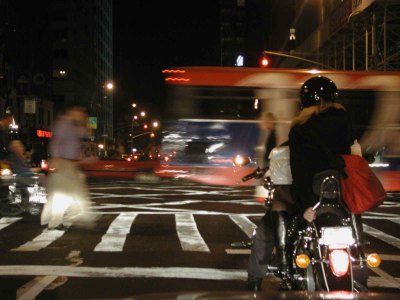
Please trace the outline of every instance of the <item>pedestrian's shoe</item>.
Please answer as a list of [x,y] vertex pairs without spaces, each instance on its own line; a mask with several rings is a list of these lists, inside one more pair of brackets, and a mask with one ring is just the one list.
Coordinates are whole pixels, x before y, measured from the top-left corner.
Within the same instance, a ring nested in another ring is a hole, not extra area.
[[68,227],[62,224],[59,225],[55,227],[48,227],[48,230],[62,230],[64,231],[68,229]]
[[262,278],[259,278],[250,276],[248,277],[247,286],[247,290],[252,291],[261,291]]

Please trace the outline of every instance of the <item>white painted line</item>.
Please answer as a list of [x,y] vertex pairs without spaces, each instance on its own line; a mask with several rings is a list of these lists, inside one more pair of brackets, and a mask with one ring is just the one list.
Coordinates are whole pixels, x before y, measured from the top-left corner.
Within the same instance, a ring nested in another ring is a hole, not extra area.
[[379,255],[382,260],[391,261],[400,261],[400,255],[395,255],[383,254],[379,254]]
[[395,278],[390,275],[381,269],[379,268],[373,268],[369,267],[370,271],[371,270],[378,275],[383,279],[384,279],[384,284],[386,284],[385,288],[386,287],[392,287],[400,289],[400,282],[398,278]]
[[94,252],[95,251],[122,252],[124,244],[129,233],[133,222],[138,214],[130,212],[124,212],[119,215],[110,225],[106,233],[102,237],[101,242],[94,248]]
[[13,251],[38,251],[46,247],[53,242],[62,236],[65,232],[64,230],[52,230],[45,229],[42,233],[31,241],[28,242],[16,248],[10,250]]
[[243,255],[250,255],[251,251],[250,249],[225,249],[226,253],[229,254],[236,255],[234,254]]
[[400,224],[400,216],[399,218],[394,218],[389,220],[397,224]]
[[[180,278],[204,280],[238,280],[243,281],[247,280],[247,270],[233,269],[192,268],[169,267],[163,268],[158,267],[150,268],[131,267],[119,268],[112,267],[106,268],[86,267],[64,266],[37,266],[15,265],[8,265],[4,266],[0,266],[0,275],[15,276],[61,276],[85,278]],[[398,288],[400,284],[400,278],[393,278],[393,281],[389,281],[383,277],[373,276],[368,277],[368,287]]]
[[100,277],[123,278],[184,278],[193,279],[216,280],[247,280],[247,271],[240,269],[224,269],[202,268],[178,267],[152,267],[148,268],[136,267],[122,267],[124,268],[108,267],[103,268],[89,267],[61,266],[53,266],[39,265],[35,266],[23,265],[4,265],[0,267],[0,275],[17,276],[56,276],[79,277],[84,277],[95,278]]
[[17,297],[15,298],[18,300],[29,300],[34,299],[49,285],[56,279],[59,277],[54,275],[53,275],[51,276],[40,276],[36,277],[31,281],[19,288],[16,293]]
[[[120,205],[108,204],[104,204],[100,207],[95,208],[99,211],[93,212],[93,214],[100,215],[106,215],[119,214],[125,211],[122,210],[120,211],[116,211],[114,210],[118,208],[122,209],[126,208],[130,209],[145,210],[147,209],[149,211],[141,211],[140,214],[163,214],[182,213],[202,215],[231,215],[231,213],[227,213],[218,211],[194,210],[189,209],[169,208],[153,207],[149,207],[141,205]],[[265,212],[258,213],[252,213],[240,214],[240,215],[249,217],[253,216],[254,217],[260,217],[265,215]],[[101,210],[105,210],[107,209],[113,209],[114,211],[100,211]]]
[[198,230],[196,223],[192,214],[175,213],[176,227],[177,232],[181,245],[183,251],[193,251],[206,252],[210,252],[209,248],[203,239]]
[[251,238],[253,235],[254,229],[258,228],[257,227],[254,223],[249,220],[246,216],[240,215],[229,215],[230,219],[249,237],[247,238]]
[[0,230],[20,220],[21,219],[23,218],[21,217],[3,217],[1,218],[0,219]]
[[[38,276],[18,289],[16,293],[17,293],[17,300],[28,300],[33,299],[40,294],[43,290],[47,288],[53,283],[53,288],[55,285],[59,286],[67,281],[59,280],[55,283],[56,279],[62,278],[60,276],[52,275],[48,275],[46,276]],[[72,266],[77,266],[84,262],[80,256],[80,251],[74,250],[67,255],[66,259],[70,262]]]
[[396,237],[389,235],[373,227],[363,224],[363,231],[368,234],[373,236],[391,245],[400,249],[400,239],[396,238]]
[[400,278],[394,278],[395,280],[395,282],[390,282],[384,278],[377,276],[369,276],[367,283],[367,285],[370,289],[371,287],[388,288],[399,288],[400,282]]
[[400,217],[399,214],[388,213],[382,212],[367,212],[363,214],[363,218],[364,216],[365,215],[370,216],[374,216],[391,217],[398,218]]

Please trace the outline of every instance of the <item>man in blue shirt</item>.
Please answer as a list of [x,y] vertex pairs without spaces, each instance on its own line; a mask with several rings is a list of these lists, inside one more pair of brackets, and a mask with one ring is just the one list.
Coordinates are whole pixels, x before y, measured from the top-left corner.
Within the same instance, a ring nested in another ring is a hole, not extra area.
[[87,127],[87,114],[84,108],[78,106],[74,106],[67,109],[56,121],[53,130],[53,136],[50,142],[49,148],[51,157],[50,162],[50,171],[48,181],[48,200],[43,210],[41,217],[41,225],[47,225],[49,229],[54,229],[65,230],[65,225],[69,225],[73,222],[76,225],[91,227],[94,223],[94,214],[91,213],[89,207],[89,194],[85,174],[80,170],[78,162],[82,159],[82,141],[89,135],[89,131]]

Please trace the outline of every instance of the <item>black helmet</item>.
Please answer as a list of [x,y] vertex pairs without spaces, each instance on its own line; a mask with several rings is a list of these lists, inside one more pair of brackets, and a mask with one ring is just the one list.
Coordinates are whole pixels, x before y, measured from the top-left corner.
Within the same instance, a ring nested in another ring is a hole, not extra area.
[[302,108],[318,105],[321,103],[321,99],[330,102],[334,102],[338,95],[338,91],[336,86],[334,82],[328,78],[323,76],[317,76],[309,79],[302,85],[300,94],[301,98],[301,102]]

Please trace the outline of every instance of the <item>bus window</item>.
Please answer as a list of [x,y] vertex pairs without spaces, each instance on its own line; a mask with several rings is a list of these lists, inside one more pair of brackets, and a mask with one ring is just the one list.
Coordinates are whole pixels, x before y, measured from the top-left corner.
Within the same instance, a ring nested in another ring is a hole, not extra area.
[[220,118],[227,119],[255,119],[260,116],[261,105],[255,105],[254,89],[233,87],[175,87],[169,96],[169,104],[167,107],[167,115],[172,118],[176,117],[183,118],[193,118],[216,119]]

